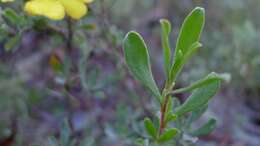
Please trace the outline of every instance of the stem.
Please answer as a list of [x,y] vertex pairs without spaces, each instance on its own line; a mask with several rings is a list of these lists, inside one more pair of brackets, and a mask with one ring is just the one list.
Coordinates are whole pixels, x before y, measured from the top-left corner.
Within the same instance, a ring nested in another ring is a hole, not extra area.
[[169,99],[169,96],[166,96],[165,100],[162,105],[161,108],[161,112],[160,123],[159,134],[161,135],[163,132],[166,126],[165,119],[166,115],[165,117],[166,113],[167,107]]
[[67,40],[66,44],[67,50],[68,55],[71,54],[73,49],[72,50],[73,46],[73,41],[72,43],[74,34],[73,31],[72,20],[69,18],[65,19],[67,20],[67,30],[68,28]]
[[169,82],[167,82],[162,94],[163,96],[163,102],[161,106],[161,113],[160,120],[159,135],[161,135],[162,134],[167,125],[166,121],[165,117],[166,118],[167,111],[168,107],[169,109],[168,104],[170,96],[168,95],[169,91],[171,91],[174,86],[174,82],[173,84],[169,84]]
[[189,88],[182,88],[175,90],[167,94],[177,94],[181,93],[192,90]]

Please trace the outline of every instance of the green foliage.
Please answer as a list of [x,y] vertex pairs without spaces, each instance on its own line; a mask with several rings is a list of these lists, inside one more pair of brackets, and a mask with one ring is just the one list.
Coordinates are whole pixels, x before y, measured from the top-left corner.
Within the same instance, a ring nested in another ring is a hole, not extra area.
[[203,125],[198,129],[192,132],[191,135],[196,136],[204,136],[210,134],[216,127],[217,121],[214,119],[210,119],[208,122]]
[[189,57],[195,52],[196,52],[197,48],[201,47],[201,44],[198,42],[200,38],[200,35],[203,29],[205,21],[205,13],[203,8],[196,7],[189,15],[188,15],[184,21],[180,31],[179,37],[178,37],[176,46],[175,51],[175,58],[174,63],[171,69],[170,76],[170,81],[173,82],[177,76],[177,75],[188,58]]
[[181,89],[176,90],[173,92],[178,93],[186,91],[193,91],[191,95],[185,102],[185,103],[176,109],[176,113],[178,116],[182,116],[184,114],[188,112],[195,111],[202,107],[204,107],[208,102],[217,92],[219,88],[221,79],[222,80],[228,80],[229,77],[225,77],[225,75],[219,75],[215,73],[211,73],[211,74],[206,77],[206,78],[199,81],[193,84],[188,87]]
[[[125,72],[118,49],[121,45],[123,37],[121,29],[125,29],[140,24],[145,26],[144,31],[153,29],[154,25],[150,17],[155,15],[153,11],[151,15],[148,10],[152,7],[159,11],[155,13],[171,19],[171,14],[163,14],[165,8],[175,9],[181,7],[184,2],[175,2],[168,0],[162,2],[147,0],[116,1],[116,0],[97,1],[93,8],[88,13],[98,15],[97,19],[91,16],[76,23],[67,19],[66,21],[50,21],[43,17],[29,17],[23,13],[21,5],[27,0],[16,1],[14,5],[1,3],[0,18],[0,46],[4,48],[0,53],[4,61],[9,62],[7,66],[16,67],[13,63],[19,62],[25,53],[28,58],[27,53],[38,54],[39,50],[43,51],[45,55],[39,55],[46,61],[49,55],[57,56],[56,64],[40,63],[42,71],[47,72],[47,76],[39,77],[43,73],[37,74],[37,80],[34,78],[24,81],[19,81],[16,71],[9,73],[16,78],[2,77],[0,87],[1,95],[1,108],[3,113],[18,110],[23,113],[38,114],[33,112],[43,110],[44,105],[33,105],[41,98],[48,104],[57,100],[62,109],[55,107],[55,112],[66,113],[73,117],[75,113],[83,110],[94,117],[87,118],[93,120],[91,127],[94,132],[80,142],[72,131],[67,121],[62,124],[58,135],[49,138],[44,145],[57,146],[71,146],[77,145],[82,146],[105,145],[133,145],[133,140],[137,135],[141,137],[136,144],[140,146],[185,146],[194,143],[197,137],[206,135],[212,132],[216,126],[216,120],[211,119],[200,127],[194,127],[194,123],[207,111],[209,103],[218,90],[221,81],[229,79],[229,75],[212,73],[205,78],[192,83],[188,87],[177,88],[176,84],[183,86],[183,80],[178,78],[183,68],[189,60],[202,46],[200,36],[204,26],[205,13],[203,8],[195,8],[186,18],[183,23],[174,49],[169,42],[176,42],[170,39],[172,29],[171,22],[165,19],[160,20],[161,28],[161,39],[165,80],[156,82],[152,72],[149,50],[143,38],[136,32],[129,32],[124,41],[124,53],[128,67],[135,78],[150,91],[158,102],[154,108],[158,110],[154,116],[150,115],[141,124],[135,121],[143,116],[143,110],[137,109],[131,110],[131,105],[135,108],[148,105],[140,101],[139,97],[126,88],[128,80],[124,80]],[[211,53],[195,58],[201,66],[208,66],[216,68],[220,71],[232,71],[236,75],[235,84],[248,88],[259,86],[260,61],[258,45],[259,32],[250,20],[249,22],[238,24],[231,28],[225,26],[225,31],[231,30],[231,34],[226,35],[215,25],[209,25],[208,29],[213,26],[215,32],[207,31],[205,40],[202,42],[207,42],[200,54],[205,51]],[[27,81],[30,86],[39,85],[48,90],[30,93],[25,92],[24,86],[27,87]],[[6,60],[5,56],[17,51],[14,57],[19,56],[18,61]],[[228,4],[232,10],[243,6],[243,1]],[[73,52],[67,54],[66,49],[68,42],[72,43]],[[48,118],[55,118],[52,113],[43,111],[43,114]],[[182,103],[177,96],[180,94],[188,97]],[[120,105],[121,100],[125,100],[124,96],[132,98],[127,98],[127,105]],[[19,131],[23,132],[23,123],[19,123]],[[231,23],[234,17],[223,17]],[[238,13],[236,17],[244,17],[244,13]],[[106,144],[115,141],[121,144]],[[165,83],[164,87],[160,86],[156,83]],[[191,77],[192,72],[182,72],[187,74]],[[24,103],[23,99],[28,99],[29,103]],[[108,104],[112,104],[113,109],[108,108]],[[210,73],[206,68],[203,74]],[[128,103],[131,99],[137,103]],[[36,106],[31,109],[25,106]],[[67,30],[70,22],[71,30]],[[106,98],[107,94],[114,98]],[[38,119],[42,114],[34,116]],[[227,36],[233,36],[230,41]],[[215,39],[222,41],[215,43]],[[17,48],[21,48],[21,52],[18,52]],[[48,95],[42,97],[43,92]],[[145,111],[150,109],[145,106]],[[27,119],[24,123],[31,122]],[[26,43],[21,45],[22,40]],[[98,21],[96,25],[92,22]],[[20,68],[25,68],[18,64]],[[121,87],[126,89],[121,91]],[[93,139],[98,139],[97,143]],[[116,24],[110,24],[110,21]]]
[[[190,86],[174,90],[176,77],[184,65],[193,54],[196,53],[198,48],[202,46],[199,42],[200,36],[205,22],[205,16],[204,9],[197,7],[185,19],[178,38],[174,56],[173,64],[170,63],[172,59],[171,50],[169,44],[169,37],[171,30],[171,24],[166,20],[161,20],[162,34],[162,41],[164,61],[164,67],[167,77],[165,86],[160,93],[152,75],[151,66],[147,47],[142,37],[136,32],[131,32],[127,34],[124,43],[124,53],[126,62],[130,70],[133,74],[135,78],[152,91],[154,96],[158,99],[158,95],[162,95],[159,100],[160,108],[160,113],[157,118],[160,120],[158,129],[149,118],[145,118],[144,123],[146,131],[150,136],[149,140],[151,145],[161,145],[161,143],[170,143],[174,144],[178,143],[181,144],[181,141],[185,141],[183,135],[197,136],[201,135],[205,135],[211,132],[216,125],[216,120],[211,120],[200,128],[192,132],[189,130],[192,123],[200,117],[206,111],[208,103],[218,90],[222,80],[227,80],[230,78],[228,74],[224,74],[210,73],[207,77],[192,84]],[[171,95],[185,92],[192,92],[192,93],[183,104],[179,105],[179,101],[175,97],[173,101]],[[147,145],[144,140],[140,145]],[[181,121],[187,121],[184,123]],[[188,122],[188,125],[184,124]]]
[[163,19],[159,22],[161,23],[162,33],[162,41],[164,60],[164,66],[165,72],[167,76],[168,79],[169,77],[169,73],[171,65],[171,50],[169,42],[169,38],[171,31],[171,25],[169,21],[164,19]]
[[[60,128],[60,135],[59,139],[56,138],[52,136],[53,137],[49,137],[48,142],[50,146],[75,146],[76,144],[76,139],[70,138],[72,137],[71,133],[72,135],[71,129],[67,120],[64,120]],[[94,143],[93,140],[92,140],[88,138],[84,139],[79,143],[79,146],[90,146]]]
[[[2,38],[0,41],[5,41],[4,47],[5,49],[5,51],[9,52],[12,50],[16,49],[19,45],[22,38],[22,33],[27,26],[26,18],[22,15],[18,15],[14,10],[10,8],[7,8],[3,10],[0,15],[0,23],[1,21],[1,16],[4,23],[0,25],[0,34]],[[6,39],[7,38],[9,39]]]
[[163,143],[169,141],[175,137],[179,132],[179,130],[175,128],[170,128],[172,129],[167,130],[162,134],[160,135],[157,141],[160,143]]
[[155,139],[157,138],[157,130],[153,123],[152,122],[149,118],[145,118],[144,123],[146,130],[151,137]]
[[158,88],[154,80],[151,69],[150,60],[147,47],[143,39],[138,33],[134,32],[129,32],[126,36],[126,37],[124,41],[124,52],[126,63],[127,63],[129,68],[135,77],[136,78],[145,86],[149,88],[156,98],[160,101],[161,96]]
[[[260,65],[258,62],[257,65],[253,63],[259,56],[260,52],[258,40],[260,39],[260,31],[258,26],[259,22],[257,15],[259,13],[259,9],[255,10],[255,6],[259,5],[259,1],[255,0],[251,1],[235,0],[221,0],[218,2],[214,2],[212,1],[210,5],[214,6],[218,10],[223,10],[221,11],[216,11],[216,15],[221,16],[225,15],[225,17],[216,17],[214,22],[210,21],[209,20],[207,29],[203,36],[203,42],[208,42],[204,44],[204,49],[200,53],[189,66],[190,75],[182,75],[182,79],[186,82],[189,80],[193,80],[197,77],[208,72],[213,68],[217,68],[221,72],[229,72],[232,76],[232,80],[230,86],[226,87],[226,91],[232,92],[238,97],[244,98],[249,101],[253,99],[259,100],[260,94],[259,86],[260,76],[259,77],[260,69]],[[190,68],[192,65],[194,68]],[[205,58],[207,59],[205,62]]]
[[2,15],[4,19],[8,25],[14,27],[18,29],[20,29],[24,27],[25,27],[26,23],[26,21],[25,17],[18,15],[14,10],[10,8],[6,8],[2,13]]

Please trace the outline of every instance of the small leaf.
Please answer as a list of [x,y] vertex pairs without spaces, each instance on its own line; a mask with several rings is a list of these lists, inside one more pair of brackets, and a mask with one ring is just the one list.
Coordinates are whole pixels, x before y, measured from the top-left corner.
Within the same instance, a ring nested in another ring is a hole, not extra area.
[[192,44],[189,48],[185,54],[184,58],[183,56],[183,61],[182,65],[184,65],[187,61],[198,49],[199,48],[203,47],[201,46],[203,45],[199,42],[196,42]]
[[173,121],[175,121],[177,119],[177,115],[173,114],[173,100],[170,96],[169,99],[169,100],[167,104],[166,117],[166,121],[165,119],[166,123]]
[[227,83],[230,79],[231,78],[229,74],[225,73],[226,74],[218,74],[213,72],[211,73],[206,77],[205,78],[198,81],[194,83],[187,87],[179,89],[173,91],[172,94],[177,94],[179,93],[188,92],[201,87],[205,86],[217,81],[227,81]]
[[177,119],[177,115],[175,114],[169,113],[168,115],[167,113],[166,119],[166,123],[170,122],[178,120]]
[[166,142],[174,138],[179,132],[179,130],[175,128],[171,128],[173,129],[170,129],[166,131],[158,138],[158,142],[162,143],[165,142]]
[[176,53],[177,55],[175,57],[174,65],[172,67],[170,73],[170,83],[172,83],[176,77],[178,73],[181,69],[183,65],[183,59],[184,55],[182,51],[180,50]]
[[18,34],[14,36],[8,39],[9,40],[5,43],[4,47],[6,52],[7,51],[8,52],[16,48],[20,42],[21,40],[21,36],[22,35]]
[[163,20],[160,20],[162,31],[162,44],[163,48],[164,62],[164,67],[167,78],[169,78],[169,74],[171,65],[171,50],[169,42],[169,38],[171,30],[171,25],[169,21],[165,19],[161,19]]
[[135,142],[136,145],[139,146],[149,146],[149,139],[144,139],[138,138]]
[[138,146],[144,146],[144,139],[140,138],[138,138],[135,140],[135,144]]
[[51,27],[53,26],[49,26],[48,21],[45,17],[37,17],[33,19],[32,29],[33,28],[35,30],[40,32],[45,30],[46,28]]
[[220,85],[220,81],[219,80],[215,80],[215,81],[205,86],[200,87],[193,91],[192,95],[179,107],[176,109],[176,113],[174,113],[178,116],[181,116],[186,113],[197,110],[201,107],[206,105],[212,97],[216,94],[218,90]]
[[[171,81],[172,83],[175,79],[183,64],[179,65],[176,65],[178,56],[178,52],[181,51],[186,57],[186,55],[192,47],[191,46],[195,43],[199,41],[201,33],[203,29],[205,21],[205,13],[203,8],[197,7],[186,17],[182,25],[179,36],[177,40],[176,48],[175,49],[175,53],[174,57],[175,57],[173,65],[171,69],[171,75],[170,73]],[[175,67],[178,66],[179,66],[176,71]],[[183,60],[182,63],[185,63]]]
[[157,131],[154,125],[150,119],[149,118],[145,118],[144,123],[147,133],[153,138],[156,138],[157,136]]
[[144,41],[142,37],[136,32],[131,31],[127,34],[124,40],[124,44],[123,46],[124,50],[124,54],[126,62],[130,70],[136,79],[137,79],[145,86],[151,90],[151,91],[157,99],[157,100],[161,101],[161,97],[160,92],[155,82],[152,74],[148,50]]
[[6,8],[3,12],[2,14],[4,19],[6,22],[7,23],[11,26],[14,27],[23,27],[21,26],[25,25],[26,21],[23,16],[19,16],[14,10],[10,8]]
[[[180,50],[181,54],[179,53],[177,53],[176,59],[174,64],[172,68],[170,73],[171,75],[171,79],[175,79],[180,71],[181,71],[184,65],[187,61],[198,49],[198,48],[202,47],[202,44],[198,42],[196,42],[191,45],[186,53],[187,54],[183,54],[183,51]],[[175,80],[171,80],[171,82],[173,81]]]
[[216,121],[215,119],[210,119],[209,121],[198,129],[191,133],[192,136],[204,136],[210,134],[216,127],[217,122]]
[[1,42],[6,39],[9,33],[7,29],[7,26],[5,25],[0,25],[0,42]]

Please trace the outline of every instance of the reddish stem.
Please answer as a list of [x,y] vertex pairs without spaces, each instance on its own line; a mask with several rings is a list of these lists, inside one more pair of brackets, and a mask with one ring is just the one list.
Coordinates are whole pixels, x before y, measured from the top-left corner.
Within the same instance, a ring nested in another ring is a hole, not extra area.
[[169,97],[167,96],[164,102],[161,107],[161,113],[160,122],[160,126],[159,130],[160,134],[162,134],[166,126],[165,120],[165,116],[167,108]]

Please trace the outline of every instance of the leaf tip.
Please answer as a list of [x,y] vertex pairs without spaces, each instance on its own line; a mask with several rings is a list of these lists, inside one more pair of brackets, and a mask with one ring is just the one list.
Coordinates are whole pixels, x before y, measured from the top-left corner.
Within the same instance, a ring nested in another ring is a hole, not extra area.
[[137,32],[133,30],[131,31],[130,31],[126,34],[125,39],[129,38],[127,37],[135,36],[139,36],[141,35]]
[[194,7],[196,8],[192,11],[203,14],[204,16],[205,12],[205,9],[201,7]]
[[161,25],[162,24],[165,23],[170,24],[169,20],[163,18],[161,19],[160,20]]

